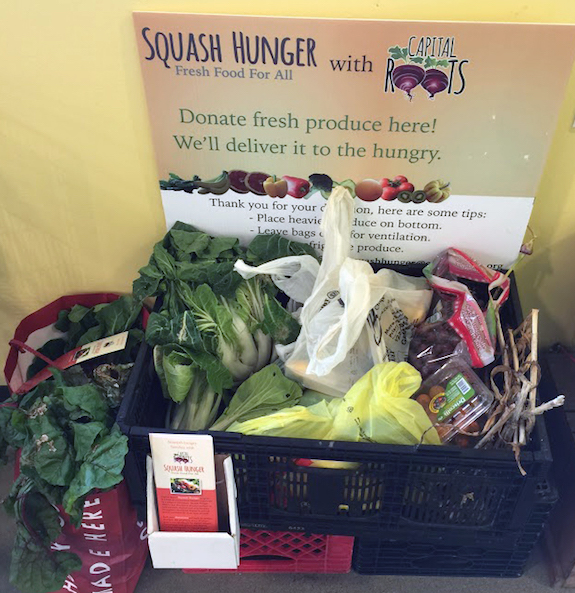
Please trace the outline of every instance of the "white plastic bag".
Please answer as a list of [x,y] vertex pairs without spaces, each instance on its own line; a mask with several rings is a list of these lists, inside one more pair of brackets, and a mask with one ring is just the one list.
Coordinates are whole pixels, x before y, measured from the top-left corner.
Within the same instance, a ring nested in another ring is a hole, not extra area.
[[413,324],[423,319],[429,307],[431,295],[424,278],[413,278],[388,270],[382,270],[376,274],[368,262],[350,258],[351,246],[351,231],[354,207],[353,198],[345,188],[338,186],[332,193],[327,204],[321,226],[325,241],[324,255],[312,293],[305,302],[300,317],[302,330],[285,366],[285,374],[303,383],[306,387],[334,396],[343,397],[353,384],[376,364],[390,360],[401,361],[406,359]]
[[303,255],[299,256],[292,256],[276,259],[256,267],[251,266],[239,259],[235,264],[234,269],[245,279],[249,279],[259,274],[270,275],[274,284],[290,298],[299,303],[304,303],[311,294],[320,268],[319,262],[312,255]]

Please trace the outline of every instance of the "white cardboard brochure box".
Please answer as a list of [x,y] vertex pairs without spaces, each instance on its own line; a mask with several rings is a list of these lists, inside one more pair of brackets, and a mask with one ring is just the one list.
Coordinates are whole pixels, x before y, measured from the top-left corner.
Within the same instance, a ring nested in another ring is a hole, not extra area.
[[[239,564],[239,540],[240,532],[236,496],[236,489],[231,458],[226,456],[223,460],[224,480],[226,490],[229,516],[229,533],[221,532],[212,533],[208,532],[162,532],[159,527],[152,459],[147,457],[147,524],[148,542],[153,568],[184,569],[236,569]],[[216,455],[216,463],[222,462],[221,457]]]

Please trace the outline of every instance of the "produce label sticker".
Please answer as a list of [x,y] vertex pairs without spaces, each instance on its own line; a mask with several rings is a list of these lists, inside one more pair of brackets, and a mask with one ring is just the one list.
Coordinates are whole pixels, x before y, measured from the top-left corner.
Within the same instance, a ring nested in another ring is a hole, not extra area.
[[486,265],[508,267],[518,255],[575,54],[575,27],[568,25],[350,20],[136,12],[134,18],[167,228],[180,219],[210,233],[238,236],[245,244],[258,233],[278,233],[322,249],[323,240],[319,225],[327,197],[336,183],[346,185],[356,198],[352,256],[381,263],[427,262],[450,245],[468,251]]

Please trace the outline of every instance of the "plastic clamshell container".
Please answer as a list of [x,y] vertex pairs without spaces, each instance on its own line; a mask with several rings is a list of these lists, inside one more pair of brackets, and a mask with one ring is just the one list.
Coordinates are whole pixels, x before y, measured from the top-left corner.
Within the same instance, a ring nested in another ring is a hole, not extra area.
[[467,363],[459,359],[451,359],[426,379],[413,397],[423,406],[430,419],[437,429],[439,436],[443,443],[449,442],[458,434],[460,430],[464,430],[489,410],[494,398],[493,394],[485,385]]
[[[227,456],[223,460],[224,481],[226,490],[229,516],[229,532],[170,532],[160,531],[158,516],[152,458],[147,457],[147,522],[148,542],[153,568],[206,569],[236,569],[240,561],[240,533],[233,465],[231,457]],[[222,462],[222,456],[216,456],[216,463]]]

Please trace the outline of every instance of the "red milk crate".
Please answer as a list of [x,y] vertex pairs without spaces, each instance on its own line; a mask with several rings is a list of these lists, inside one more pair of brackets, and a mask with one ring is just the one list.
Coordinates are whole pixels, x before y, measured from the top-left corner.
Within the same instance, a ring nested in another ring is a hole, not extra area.
[[193,574],[206,573],[350,573],[354,542],[354,537],[345,536],[309,534],[286,532],[241,529],[240,544],[240,564],[237,570],[184,569],[183,572]]

